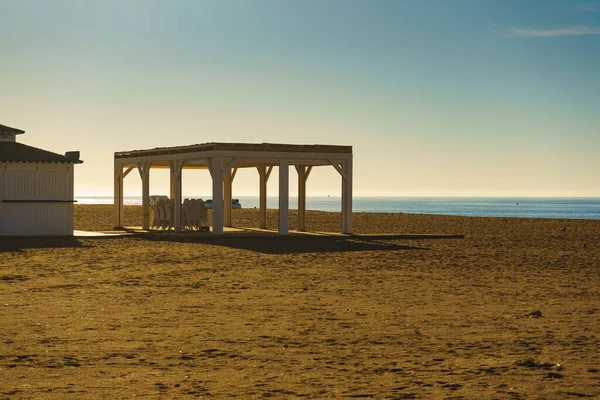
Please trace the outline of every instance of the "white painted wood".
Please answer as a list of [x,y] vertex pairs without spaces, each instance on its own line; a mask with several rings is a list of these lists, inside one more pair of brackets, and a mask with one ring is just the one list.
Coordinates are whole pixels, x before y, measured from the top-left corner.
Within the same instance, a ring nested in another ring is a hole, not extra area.
[[267,184],[268,178],[267,169],[266,165],[261,165],[257,167],[259,174],[259,226],[262,230],[267,228]]
[[287,235],[289,232],[288,224],[289,206],[289,165],[287,160],[280,160],[279,165],[279,235]]
[[298,175],[298,231],[306,231],[306,189],[307,171],[307,167],[303,165],[297,165],[296,168]]
[[224,226],[228,227],[232,227],[232,184],[233,180],[232,175],[232,171],[226,169],[224,172]]
[[2,227],[3,223],[3,204],[2,200],[4,199],[4,183],[5,171],[7,167],[7,165],[2,163],[0,163],[0,236],[3,235]]
[[344,163],[344,161],[330,160],[328,160],[331,165],[335,168],[342,177],[342,178],[346,178],[346,172],[345,172],[343,167]]
[[151,167],[151,162],[145,162],[143,163],[138,163],[138,169],[142,182],[142,229],[148,230],[150,223],[150,215],[149,198],[150,194],[149,175]]
[[307,166],[305,176],[305,180],[308,180],[309,177],[313,167],[311,166]]
[[[343,214],[342,231],[351,232],[352,192],[352,158],[351,147],[347,146],[345,150],[339,151],[332,148],[331,152],[323,151],[288,151],[284,148],[273,150],[266,146],[261,150],[247,150],[234,149],[201,151],[196,147],[190,146],[195,150],[187,152],[186,147],[178,147],[173,150],[165,149],[165,154],[141,155],[125,152],[117,153],[118,161],[125,167],[135,167],[140,162],[152,162],[152,168],[169,168],[169,161],[176,157],[182,161],[182,168],[194,168],[209,169],[213,182],[213,233],[223,234],[223,224],[231,226],[231,205],[232,189],[231,184],[238,168],[256,167],[259,173],[260,193],[260,228],[267,228],[267,183],[274,166],[280,167],[280,194],[279,198],[280,217],[284,211],[287,218],[279,218],[279,232],[285,235],[288,231],[287,213],[289,215],[289,165],[302,166],[298,173],[304,176],[299,181],[299,191],[303,200],[299,206],[299,227],[305,230],[305,216],[306,182],[314,166],[332,165],[342,177],[342,208]],[[170,191],[175,198],[175,180]]]
[[182,210],[182,172],[183,160],[179,159],[169,161],[171,175],[170,173],[171,181],[171,198],[173,201],[173,212],[174,226],[175,232],[181,232]]
[[[310,152],[292,152],[246,151],[235,151],[235,156],[244,160],[238,162],[238,168],[242,164],[251,167],[245,163],[249,160],[255,165],[258,163],[264,163],[274,165],[278,165],[279,159],[284,158],[289,160],[290,164],[304,163],[306,165],[330,165],[329,160],[341,160],[347,157],[350,153],[332,153]],[[198,160],[219,157],[223,159],[231,159],[233,151],[226,151],[222,150],[216,151],[203,151],[177,154],[177,157],[186,160]],[[130,164],[135,166],[137,162],[152,161],[164,161],[172,159],[173,155],[168,155],[164,155],[123,157],[118,158],[119,162],[125,165]],[[208,162],[206,166],[208,169]]]
[[33,200],[36,198],[37,174],[36,168],[32,165],[28,165],[19,165],[9,168],[5,171],[5,180],[4,184],[5,198],[7,200]]
[[175,184],[175,180],[176,180],[173,176],[173,171],[171,165],[171,161],[169,161],[169,167],[170,171],[169,178],[170,179],[169,184],[169,197],[172,201],[175,197],[176,189]]
[[37,173],[36,191],[35,198],[50,200],[72,200],[73,194],[73,190],[71,174],[72,174],[73,168],[63,165],[62,168],[52,169],[40,167]]
[[13,236],[69,236],[73,234],[73,203],[3,203],[3,211],[2,226],[0,229],[2,235]]
[[136,166],[130,166],[124,171],[122,175],[124,179],[135,167],[136,169],[137,163]]
[[232,170],[235,166],[241,162],[242,158],[243,157],[234,157],[227,165],[225,169],[224,168],[224,172],[228,172]]
[[224,219],[223,186],[223,162],[221,157],[217,157],[209,159],[211,166],[210,170],[212,178],[212,198],[213,234],[218,235],[222,235],[223,233]]
[[120,163],[115,160],[114,171],[114,194],[113,217],[113,228],[122,228],[122,224],[124,219],[123,198],[123,167]]
[[345,176],[342,179],[342,233],[347,234],[352,234],[352,212],[353,172],[353,162],[351,156],[349,159],[345,160],[343,165],[344,167]]
[[52,235],[73,235],[73,164],[24,163],[0,163],[0,236],[12,236],[16,235],[29,236]]

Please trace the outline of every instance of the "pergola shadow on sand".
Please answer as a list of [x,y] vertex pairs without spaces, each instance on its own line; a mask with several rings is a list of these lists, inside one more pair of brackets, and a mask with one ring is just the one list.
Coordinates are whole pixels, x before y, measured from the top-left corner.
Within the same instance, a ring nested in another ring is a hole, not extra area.
[[306,182],[313,167],[322,166],[333,166],[342,177],[341,194],[342,233],[348,234],[352,233],[352,146],[322,145],[263,144],[226,143],[206,143],[196,145],[116,152],[114,156],[114,203],[113,224],[114,228],[121,228],[124,220],[123,201],[123,179],[134,169],[138,169],[142,182],[142,229],[149,229],[150,221],[149,199],[150,195],[149,174],[151,168],[170,168],[170,194],[174,204],[174,227],[176,232],[182,232],[182,169],[208,169],[212,179],[213,234],[222,235],[225,227],[232,227],[231,209],[232,185],[238,168],[254,168],[258,170],[260,190],[260,228],[267,229],[267,182],[274,167],[279,167],[279,234],[283,235],[288,234],[289,188],[289,167],[294,166],[298,174],[298,229],[305,232]]

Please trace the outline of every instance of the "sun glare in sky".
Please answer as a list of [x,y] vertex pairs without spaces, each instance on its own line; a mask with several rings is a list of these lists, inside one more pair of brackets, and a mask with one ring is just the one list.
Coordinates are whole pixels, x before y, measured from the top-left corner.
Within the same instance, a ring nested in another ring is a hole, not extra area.
[[[0,47],[3,55],[0,102],[0,123],[27,131],[18,141],[60,153],[78,149],[85,163],[76,167],[75,195],[112,195],[113,185],[113,154],[117,151],[217,142],[321,144],[352,145],[354,153],[354,194],[360,196],[535,196],[600,197],[600,78],[600,2],[590,1],[455,0],[373,1],[182,0],[156,1],[0,0]],[[308,196],[340,196],[341,179],[332,167],[315,168],[308,182]],[[208,171],[184,171],[183,195],[208,194],[211,188]],[[234,184],[234,196],[258,195],[258,173],[254,170],[240,170]],[[168,193],[168,174],[163,170],[151,171],[152,194]],[[141,194],[140,176],[133,173],[125,179],[125,195]],[[276,169],[269,183],[269,193],[277,194]],[[295,193],[295,174],[290,173],[291,195]]]

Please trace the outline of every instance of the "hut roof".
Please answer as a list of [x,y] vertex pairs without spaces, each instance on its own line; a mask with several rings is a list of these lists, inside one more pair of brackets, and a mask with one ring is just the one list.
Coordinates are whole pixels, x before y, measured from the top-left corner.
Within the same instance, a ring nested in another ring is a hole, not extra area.
[[0,142],[0,162],[23,163],[70,163],[79,164],[83,162],[83,161],[79,159],[80,155],[78,151],[68,152],[63,155],[51,152],[41,149],[16,142]]
[[10,127],[0,124],[0,134],[4,133],[15,134],[23,134],[24,132],[25,131],[14,128]]

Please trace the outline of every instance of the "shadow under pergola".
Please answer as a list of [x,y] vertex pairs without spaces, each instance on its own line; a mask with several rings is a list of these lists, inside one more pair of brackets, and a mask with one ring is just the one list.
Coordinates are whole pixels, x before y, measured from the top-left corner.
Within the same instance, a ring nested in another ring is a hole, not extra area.
[[[200,243],[252,251],[267,254],[323,253],[340,252],[377,251],[420,251],[429,250],[425,247],[415,246],[413,241],[421,241],[441,239],[463,239],[464,235],[411,235],[389,234],[365,235],[350,235],[319,233],[292,232],[288,235],[278,235],[276,231],[254,230],[240,231],[220,235],[213,235],[209,233],[193,232],[161,232],[135,233],[136,237],[151,241],[186,243]],[[397,241],[411,241],[411,245],[402,244]]]

